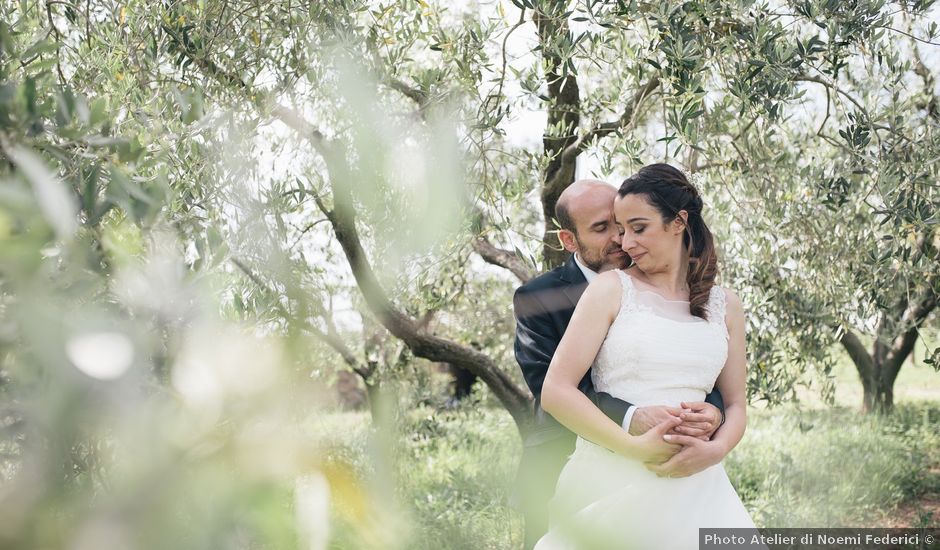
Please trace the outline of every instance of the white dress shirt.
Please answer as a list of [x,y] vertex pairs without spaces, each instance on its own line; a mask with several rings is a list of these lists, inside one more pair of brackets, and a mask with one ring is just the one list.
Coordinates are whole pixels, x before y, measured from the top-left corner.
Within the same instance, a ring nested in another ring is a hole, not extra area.
[[[582,262],[577,252],[575,253],[574,258],[576,264],[586,279],[588,283],[592,282],[598,275],[598,273],[585,266]],[[622,425],[623,429],[629,432],[629,427],[637,408],[631,404],[628,408],[624,417]]]

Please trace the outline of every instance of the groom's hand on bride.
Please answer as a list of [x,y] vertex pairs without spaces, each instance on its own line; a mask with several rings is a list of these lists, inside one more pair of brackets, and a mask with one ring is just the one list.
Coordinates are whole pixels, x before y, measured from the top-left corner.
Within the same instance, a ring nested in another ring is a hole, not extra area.
[[707,441],[691,436],[666,434],[662,438],[670,443],[678,444],[682,446],[681,450],[664,463],[660,464],[646,464],[647,468],[661,477],[669,477],[674,478],[690,476],[718,463],[722,460],[727,453],[723,446],[719,442]]
[[706,402],[683,402],[681,411],[679,415],[682,421],[680,425],[673,429],[670,433],[674,435],[683,435],[698,438],[707,442],[721,424],[722,417],[721,412],[716,406]]
[[652,428],[659,425],[665,421],[677,418],[683,413],[683,409],[675,407],[659,406],[646,406],[637,408],[630,422],[629,431],[630,435],[639,436],[645,434]]

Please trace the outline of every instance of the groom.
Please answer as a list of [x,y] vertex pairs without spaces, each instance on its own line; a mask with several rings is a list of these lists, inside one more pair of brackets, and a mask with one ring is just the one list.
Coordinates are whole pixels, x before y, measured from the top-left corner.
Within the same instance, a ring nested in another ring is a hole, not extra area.
[[[535,397],[536,426],[526,437],[517,478],[518,490],[525,517],[525,548],[531,548],[548,529],[548,505],[560,472],[575,445],[576,436],[540,408],[540,394],[549,364],[570,320],[576,305],[588,283],[601,272],[625,267],[628,262],[613,215],[613,204],[618,190],[607,183],[595,180],[580,180],[571,184],[561,195],[556,204],[555,215],[561,227],[559,237],[566,250],[573,253],[566,263],[529,281],[517,290],[514,297],[516,324],[515,355],[527,384]],[[674,430],[684,446],[665,464],[649,466],[659,474],[677,477],[692,474],[716,463],[722,459],[704,443],[720,425],[723,407],[720,395],[716,389],[702,402],[685,404],[687,410],[661,406],[636,407],[611,395],[594,391],[589,370],[578,386],[609,418],[634,435],[639,435],[671,416],[681,416],[684,422]]]

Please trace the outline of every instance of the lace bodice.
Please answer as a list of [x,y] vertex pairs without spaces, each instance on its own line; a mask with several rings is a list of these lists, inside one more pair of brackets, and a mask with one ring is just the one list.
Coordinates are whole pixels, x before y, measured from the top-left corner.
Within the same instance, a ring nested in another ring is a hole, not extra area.
[[623,288],[620,310],[611,326],[592,367],[592,380],[597,391],[605,392],[638,406],[657,405],[678,406],[681,401],[701,401],[711,390],[726,360],[728,352],[728,334],[725,322],[726,301],[724,291],[715,285],[712,289],[707,306],[709,320],[692,316],[687,302],[668,301],[623,271],[618,270]]

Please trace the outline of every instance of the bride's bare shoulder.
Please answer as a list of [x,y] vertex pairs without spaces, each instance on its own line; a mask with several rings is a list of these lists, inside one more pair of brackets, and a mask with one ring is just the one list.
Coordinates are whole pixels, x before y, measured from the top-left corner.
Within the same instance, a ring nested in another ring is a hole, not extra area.
[[591,283],[588,288],[592,286],[596,286],[598,291],[611,292],[615,291],[619,293],[622,286],[621,275],[617,273],[619,270],[614,269],[599,274]]
[[607,318],[610,322],[616,316],[622,296],[622,284],[616,270],[600,273],[587,287],[578,304],[578,308],[586,311],[593,315],[598,315],[602,318]]
[[619,297],[621,296],[623,284],[616,270],[612,270],[601,273],[591,281],[586,290],[584,296],[589,298],[603,301],[614,300],[619,304]]
[[729,288],[723,286],[719,288],[724,292],[725,298],[726,303],[729,309],[731,308],[742,309],[742,302],[740,298],[737,293],[733,290]]

